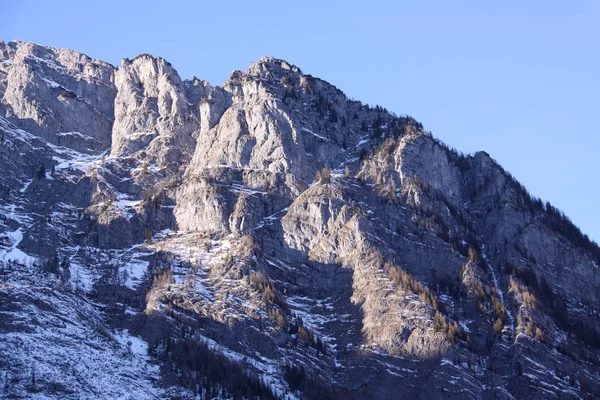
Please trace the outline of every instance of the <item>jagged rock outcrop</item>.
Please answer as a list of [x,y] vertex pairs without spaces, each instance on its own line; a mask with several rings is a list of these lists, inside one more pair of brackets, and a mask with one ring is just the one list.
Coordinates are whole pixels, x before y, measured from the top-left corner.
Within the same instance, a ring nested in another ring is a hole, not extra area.
[[113,129],[113,143],[110,156],[129,156],[141,151],[145,152],[150,162],[158,164],[161,168],[170,165],[182,163],[191,156],[199,128],[199,121],[187,99],[184,86],[178,74],[168,62],[161,58],[155,58],[148,55],[141,55],[132,60],[124,59],[115,76],[115,81],[118,92],[115,101],[115,123]]
[[220,118],[219,122],[211,131],[199,138],[196,154],[187,173],[208,167],[223,165],[239,168],[249,168],[281,173],[292,174],[308,183],[312,182],[316,171],[325,166],[336,168],[347,159],[345,152],[354,148],[361,138],[360,132],[359,114],[373,114],[356,102],[349,101],[342,93],[333,86],[307,75],[302,74],[300,70],[284,61],[271,58],[264,58],[250,66],[247,72],[235,71],[224,86],[224,90],[231,94],[231,104]]
[[0,42],[0,52],[4,60],[0,63],[0,114],[23,129],[44,139],[53,144],[67,147],[84,152],[97,152],[107,149],[111,142],[110,134],[114,117],[114,100],[116,93],[114,82],[114,69],[110,64],[90,58],[73,50],[63,49],[55,49],[31,43],[17,42]]
[[177,205],[174,211],[178,229],[185,231],[195,231],[243,234],[254,231],[256,227],[260,225],[264,217],[275,214],[291,203],[296,196],[306,189],[306,184],[291,175],[248,169],[223,167],[205,169],[202,174],[188,176],[184,184],[177,190]]
[[[185,174],[190,178],[179,191],[180,195],[176,210],[179,230],[194,231],[204,227],[196,221],[203,218],[206,222],[214,217],[213,226],[224,232],[230,232],[232,228],[217,221],[227,221],[232,209],[225,209],[214,199],[208,201],[205,208],[199,205],[204,197],[211,197],[210,193],[204,195],[195,178],[203,174],[205,170],[224,167],[245,170],[247,175],[255,171],[267,171],[274,176],[290,174],[294,178],[284,178],[283,182],[302,181],[306,184],[313,182],[316,173],[324,167],[333,169],[356,163],[365,149],[368,134],[365,120],[378,125],[375,129],[381,129],[382,122],[376,111],[350,100],[335,87],[325,82],[302,73],[300,69],[282,60],[271,58],[264,58],[250,66],[247,72],[235,71],[221,90],[214,89],[209,105],[216,114],[219,123],[210,123],[208,131],[204,129],[198,139],[194,156]],[[404,122],[394,119],[393,126],[387,127],[391,131],[404,130]],[[289,190],[297,195],[301,191],[293,184]],[[226,181],[221,184],[232,185],[233,181]],[[205,214],[204,209],[212,210]],[[265,217],[271,214],[261,214]]]
[[225,111],[231,104],[231,94],[221,87],[213,87],[206,81],[202,81],[196,78],[192,80],[183,82],[186,87],[186,94],[191,104],[195,105],[193,110],[200,122],[200,132],[205,133],[216,125]]
[[3,397],[108,398],[131,395],[137,398],[217,397],[386,399],[407,398],[511,399],[600,397],[600,310],[598,303],[600,249],[555,208],[535,198],[485,152],[463,156],[434,138],[416,120],[350,100],[331,84],[310,76],[283,60],[264,57],[243,72],[236,70],[222,87],[197,79],[182,81],[169,62],[145,54],[124,62],[117,68],[75,52],[19,42],[0,43],[0,276],[0,390]]

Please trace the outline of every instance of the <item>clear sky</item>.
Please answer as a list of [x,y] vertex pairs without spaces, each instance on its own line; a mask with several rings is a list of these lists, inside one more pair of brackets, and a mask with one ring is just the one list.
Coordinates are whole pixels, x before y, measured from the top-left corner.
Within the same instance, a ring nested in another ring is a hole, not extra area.
[[352,97],[372,105],[379,104],[399,114],[410,114],[446,143],[466,153],[484,149],[536,195],[555,204],[596,241],[600,241],[600,215],[598,211],[600,159],[597,152],[600,145],[600,1],[544,1],[399,1],[210,1],[60,1],[0,0],[2,15],[0,37],[6,41],[16,39],[58,47],[68,47],[117,65],[122,58],[144,53],[162,56],[173,64],[184,79],[195,76],[220,85],[234,69],[246,69],[249,63],[267,55],[283,58],[311,74],[331,82]]

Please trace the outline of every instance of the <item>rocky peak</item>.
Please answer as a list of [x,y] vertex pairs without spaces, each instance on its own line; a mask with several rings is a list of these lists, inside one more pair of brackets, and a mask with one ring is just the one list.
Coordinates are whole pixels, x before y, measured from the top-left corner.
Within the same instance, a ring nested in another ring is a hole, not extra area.
[[0,56],[4,62],[10,58],[12,58],[12,53],[14,53],[14,46],[15,42],[9,42],[8,44],[0,38]]
[[[165,96],[169,89],[177,91],[182,86],[182,82],[178,74],[171,64],[161,57],[154,57],[148,54],[140,54],[132,60],[127,59],[123,59],[119,68],[119,73],[120,85],[123,85],[123,80],[129,80],[138,86],[141,91],[141,95],[145,97],[156,97]],[[165,110],[161,112],[172,113],[174,110]],[[180,97],[173,96],[173,101],[177,101]]]
[[66,49],[56,49],[32,43],[16,41],[1,45],[3,61],[0,65],[0,114],[19,126],[55,144],[86,152],[95,152],[105,150],[110,146],[110,132],[114,115],[114,69],[110,64],[93,59],[78,52]]
[[[113,145],[111,151],[111,156],[128,156],[135,155],[147,157],[149,161],[158,163],[160,167],[177,164],[190,158],[199,126],[199,121],[186,97],[185,87],[178,74],[167,60],[144,54],[132,60],[124,59],[115,76],[117,91],[115,102],[115,122],[113,128]],[[138,152],[144,151],[143,155]]]
[[113,85],[114,77],[114,67],[110,64],[106,62],[92,58],[79,52],[69,49],[58,49],[29,42],[20,42],[18,41],[13,43],[16,50],[15,56],[18,58],[33,58],[42,63],[53,63],[57,64],[58,68],[65,68],[77,74],[97,80],[107,85]]
[[245,74],[250,77],[254,77],[276,85],[284,85],[292,80],[296,80],[303,76],[302,71],[297,67],[284,60],[271,57],[262,57],[261,59],[255,62],[251,63]]
[[186,91],[188,100],[193,107],[194,112],[200,121],[200,134],[204,134],[218,123],[222,115],[231,104],[231,93],[227,91],[222,87],[217,86],[215,87],[211,86],[208,81],[201,80],[195,77],[190,81],[185,81]]
[[193,79],[184,81],[184,85],[186,89],[186,94],[189,101],[193,104],[198,104],[204,99],[208,98],[211,92],[215,89],[209,82],[205,80],[201,80],[194,76]]

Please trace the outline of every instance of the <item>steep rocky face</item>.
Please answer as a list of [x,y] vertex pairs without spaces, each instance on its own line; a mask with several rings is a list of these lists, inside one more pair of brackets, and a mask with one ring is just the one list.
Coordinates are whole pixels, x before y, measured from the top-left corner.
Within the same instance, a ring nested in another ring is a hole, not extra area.
[[243,72],[235,71],[222,87],[197,79],[182,81],[168,61],[146,55],[123,61],[118,69],[75,52],[19,42],[0,43],[0,141],[0,336],[0,389],[5,397],[106,398],[129,396],[137,398],[420,398],[600,398],[600,327],[598,297],[600,250],[555,208],[536,199],[484,152],[468,156],[452,151],[425,131],[419,122],[353,101],[333,86],[280,59],[263,58]]
[[114,82],[114,69],[110,64],[90,58],[80,53],[66,49],[55,49],[31,43],[15,42],[7,43],[0,41],[0,53],[3,59],[0,65],[0,114],[31,133],[41,137],[50,143],[68,147],[84,152],[96,152],[107,149],[111,144],[110,134],[114,117],[114,100],[116,92]]
[[206,81],[202,81],[195,78],[193,80],[184,82],[187,97],[192,105],[194,105],[193,110],[200,122],[200,131],[204,133],[215,126],[219,121],[224,112],[231,104],[231,94],[221,87],[213,87]]
[[250,66],[247,72],[235,71],[224,86],[224,90],[231,94],[231,104],[221,117],[220,122],[198,141],[196,153],[188,173],[211,166],[226,165],[238,168],[249,168],[293,175],[309,183],[314,179],[315,172],[325,166],[335,168],[349,159],[361,137],[360,115],[373,116],[372,112],[362,109],[359,103],[348,100],[344,94],[331,85],[302,73],[299,69],[282,60],[264,58]]
[[[246,176],[258,172],[253,181],[262,180],[265,171],[274,176],[295,196],[304,190],[314,179],[316,172],[325,167],[331,169],[340,168],[358,162],[360,153],[365,151],[367,132],[366,121],[377,119],[377,112],[347,99],[345,95],[332,85],[302,73],[300,69],[282,60],[264,58],[250,66],[247,72],[235,71],[221,90],[215,90],[206,104],[216,114],[208,125],[210,130],[203,129],[198,139],[194,156],[186,172],[188,180],[179,191],[179,200],[175,211],[179,229],[187,231],[204,230],[208,220],[214,218],[213,226],[222,232],[239,231],[238,227],[217,221],[227,221],[231,212],[222,208],[213,196],[214,191],[198,185],[198,179],[207,169],[222,168],[243,169]],[[249,185],[250,189],[266,188],[265,183]],[[211,211],[200,205],[205,197],[209,199],[207,206]],[[271,210],[267,207],[264,212],[256,215],[265,218]],[[252,232],[253,225],[245,225],[245,232]],[[237,183],[228,180],[220,183],[226,186]],[[393,126],[392,130],[400,130],[400,126]],[[291,204],[292,196],[286,201]],[[202,121],[209,120],[202,116]]]
[[199,120],[192,110],[192,105],[188,103],[184,86],[177,73],[168,62],[161,58],[155,58],[148,55],[137,56],[133,61],[124,59],[115,76],[115,81],[118,92],[115,102],[115,123],[113,129],[113,145],[110,152],[113,157],[126,156],[143,151],[150,162],[156,163],[161,167],[180,163],[191,157],[199,127]]

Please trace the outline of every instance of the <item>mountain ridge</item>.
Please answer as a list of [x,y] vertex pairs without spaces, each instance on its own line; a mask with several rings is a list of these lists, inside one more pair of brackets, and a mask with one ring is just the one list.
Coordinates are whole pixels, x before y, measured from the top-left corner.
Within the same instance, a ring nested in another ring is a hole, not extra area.
[[[67,49],[55,49],[22,42],[0,43],[0,129],[2,133],[0,192],[0,286],[1,386],[6,396],[73,398],[253,398],[517,398],[595,398],[600,396],[600,323],[598,319],[599,247],[554,207],[534,197],[484,151],[464,156],[430,135],[418,121],[352,100],[335,87],[282,60],[265,56],[218,87],[197,79],[183,80],[165,59],[146,55],[124,60],[118,68]],[[111,368],[120,371],[118,381],[111,381]],[[89,368],[94,360],[102,369]]]

